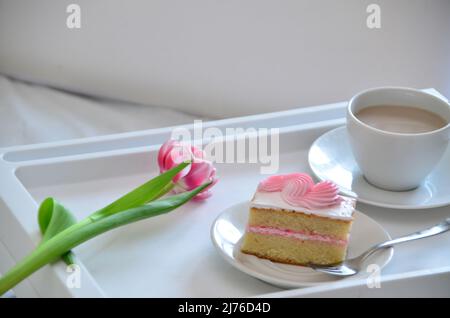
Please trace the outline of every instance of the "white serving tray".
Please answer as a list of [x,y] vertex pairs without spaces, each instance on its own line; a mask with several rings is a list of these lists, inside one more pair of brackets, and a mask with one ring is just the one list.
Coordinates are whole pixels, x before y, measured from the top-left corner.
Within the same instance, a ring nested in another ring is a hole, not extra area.
[[[62,262],[43,268],[14,289],[17,296],[78,297],[102,296],[147,297],[157,296],[162,297],[212,297],[216,296],[231,297],[267,295],[284,296],[286,292],[241,273],[226,263],[215,250],[209,238],[210,227],[217,214],[230,205],[250,198],[260,177],[259,166],[254,164],[218,164],[220,182],[214,187],[214,194],[208,201],[201,203],[190,203],[170,214],[147,220],[107,233],[74,249],[81,267],[81,288],[68,288],[65,283],[68,275]],[[80,219],[146,180],[157,173],[156,154],[160,144],[170,136],[171,128],[152,130],[71,141],[3,149],[0,154],[0,272],[4,272],[25,255],[38,243],[40,237],[36,217],[38,203],[47,196],[53,196],[65,204]],[[345,102],[323,106],[210,122],[203,125],[217,127],[223,130],[228,127],[280,127],[281,172],[308,171],[307,152],[312,142],[325,131],[344,124]],[[383,277],[397,281],[414,273],[418,277],[439,269],[444,276],[450,272],[441,268],[450,265],[450,236],[445,234],[396,248],[394,259],[383,271]],[[435,224],[450,215],[450,207],[429,210],[399,211],[368,206],[361,203],[357,208],[384,225],[393,237]],[[289,291],[287,296],[304,296],[309,294],[309,288]],[[329,294],[335,288],[346,286],[349,282],[343,281],[322,291]],[[320,291],[312,290],[311,295],[320,295]],[[364,285],[353,280],[352,284]]]
[[335,298],[369,298],[405,297],[412,298],[448,298],[450,295],[450,266],[429,270],[422,270],[397,274],[383,275],[378,286],[373,285],[368,289],[367,281],[363,280],[355,281],[350,280],[343,282],[330,284],[326,286],[321,286],[287,291],[264,295],[263,297],[277,297],[314,298],[321,297],[326,298],[330,297]]

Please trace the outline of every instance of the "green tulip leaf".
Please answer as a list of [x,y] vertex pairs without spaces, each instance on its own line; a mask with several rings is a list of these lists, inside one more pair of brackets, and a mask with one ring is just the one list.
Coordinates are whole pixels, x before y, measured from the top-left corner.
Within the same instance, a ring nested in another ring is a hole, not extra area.
[[[54,199],[52,198],[46,198],[41,204],[38,211],[38,222],[41,232],[43,236],[40,244],[44,243],[59,233],[73,225],[77,223],[76,219],[70,211]],[[61,256],[64,261],[67,265],[75,264],[75,258],[74,254],[70,251]]]
[[56,261],[63,255],[65,261],[69,264],[74,255],[69,250],[105,232],[127,224],[169,212],[183,205],[209,186],[211,182],[206,183],[191,191],[178,194],[163,198],[159,198],[174,188],[172,181],[176,174],[183,170],[191,162],[186,162],[154,178],[115,201],[104,208],[97,211],[87,218],[77,223],[71,212],[52,198],[48,198],[43,201],[39,209],[38,220],[43,237],[41,244],[30,254],[20,261],[0,278],[0,295],[5,293],[37,270],[49,263]]
[[187,161],[161,174],[138,187],[110,204],[94,213],[90,217],[93,221],[119,212],[145,204],[159,198],[171,190],[174,185],[172,181],[176,175],[191,163]]

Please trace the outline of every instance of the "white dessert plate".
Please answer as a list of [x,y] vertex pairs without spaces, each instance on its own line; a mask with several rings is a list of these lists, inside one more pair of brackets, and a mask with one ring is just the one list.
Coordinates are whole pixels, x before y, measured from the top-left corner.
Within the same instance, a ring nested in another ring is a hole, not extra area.
[[327,132],[316,139],[309,150],[308,161],[311,169],[318,179],[323,180],[330,180],[336,183],[340,187],[342,194],[352,195],[357,194],[358,201],[372,205],[388,208],[399,209],[418,209],[433,208],[443,206],[450,204],[450,169],[448,169],[450,162],[450,150],[448,149],[438,165],[424,181],[421,186],[413,190],[400,192],[383,190],[372,185],[366,181],[359,169],[355,161],[349,144],[347,132],[345,127],[340,127]]
[[[270,284],[283,288],[294,288],[320,285],[335,282],[339,280],[358,279],[367,277],[376,270],[383,268],[391,259],[393,255],[393,249],[389,249],[378,252],[368,259],[366,264],[368,271],[362,271],[356,275],[345,278],[341,278],[317,272],[308,267],[283,264],[245,254],[240,251],[241,241],[244,234],[248,218],[249,208],[249,202],[246,201],[232,206],[223,211],[215,220],[211,229],[211,237],[214,245],[225,260],[241,271]],[[348,249],[348,257],[355,257],[377,243],[390,239],[389,234],[377,222],[360,212],[356,211]]]

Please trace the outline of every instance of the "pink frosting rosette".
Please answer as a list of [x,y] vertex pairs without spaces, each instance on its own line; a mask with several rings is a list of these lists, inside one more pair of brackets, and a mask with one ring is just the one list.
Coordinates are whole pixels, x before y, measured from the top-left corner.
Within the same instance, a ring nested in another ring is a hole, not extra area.
[[280,192],[284,201],[293,206],[300,206],[309,209],[321,209],[337,205],[341,203],[343,199],[339,194],[339,189],[337,185],[330,181],[325,181],[315,184],[311,177],[307,174],[303,173],[294,173],[290,174],[271,176],[259,183],[258,191],[263,192]]

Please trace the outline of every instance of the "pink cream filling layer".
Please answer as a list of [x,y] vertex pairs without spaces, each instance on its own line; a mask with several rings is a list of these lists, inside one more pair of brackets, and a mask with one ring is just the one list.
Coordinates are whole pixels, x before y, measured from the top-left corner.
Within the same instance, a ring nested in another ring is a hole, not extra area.
[[332,236],[312,233],[308,233],[301,231],[295,231],[287,229],[282,229],[273,227],[259,226],[247,226],[247,232],[260,234],[265,235],[272,235],[285,237],[304,241],[308,240],[313,241],[317,241],[330,244],[341,246],[345,246],[348,244],[348,240],[338,239]]

